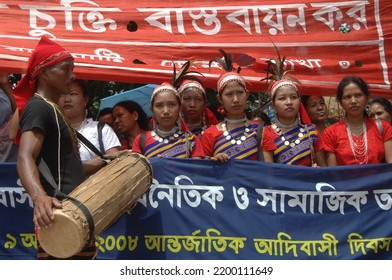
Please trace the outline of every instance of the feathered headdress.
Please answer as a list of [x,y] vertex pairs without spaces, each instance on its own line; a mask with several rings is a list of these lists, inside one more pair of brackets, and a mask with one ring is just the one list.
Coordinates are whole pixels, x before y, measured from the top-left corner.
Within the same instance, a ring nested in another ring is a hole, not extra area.
[[206,96],[206,92],[204,87],[201,82],[197,81],[199,80],[193,80],[187,79],[183,81],[178,89],[178,91],[181,97],[183,95],[185,91],[192,90],[192,91],[194,90],[198,91],[202,93],[204,97]]
[[195,62],[191,61],[186,61],[181,67],[177,73],[177,71],[174,62],[173,63],[173,73],[172,80],[171,84],[175,87],[177,88],[186,80],[194,80],[200,83],[202,82],[200,80],[196,75],[204,77],[203,74],[197,71],[188,71],[191,66],[192,68],[195,64]]
[[[272,59],[267,62],[267,77],[261,80],[266,80],[268,87],[268,91],[270,95],[270,101],[274,101],[274,96],[278,89],[284,86],[289,86],[293,87],[296,91],[299,96],[298,85],[301,84],[300,80],[288,74],[291,71],[285,69],[285,62],[286,56],[281,57],[280,53],[275,44],[274,46],[278,56],[276,59]],[[310,119],[302,103],[300,101],[299,111],[301,118],[302,123],[307,124],[311,123]]]
[[227,72],[232,72],[237,71],[235,72],[240,73],[241,69],[241,67],[237,67],[239,68],[236,70],[233,65],[233,54],[229,54],[224,51],[223,49],[219,49],[219,51],[223,56],[223,58],[217,57],[213,59],[209,62],[209,67],[211,67],[211,65],[214,61],[215,62],[221,65],[222,68]]
[[[151,110],[152,112],[153,101],[156,95],[161,92],[167,91],[171,92],[176,95],[179,101],[180,99],[180,95],[177,89],[181,84],[185,80],[189,79],[198,80],[194,75],[203,75],[196,71],[188,71],[193,64],[193,62],[189,61],[185,62],[181,67],[177,73],[177,69],[173,60],[173,73],[171,83],[165,82],[155,87],[151,96]],[[177,121],[179,126],[180,130],[187,131],[189,130],[186,125],[184,121],[179,117]],[[156,124],[153,117],[151,120],[151,124],[154,128]]]
[[191,80],[198,81],[199,83],[199,79],[194,75],[199,75],[203,76],[202,74],[196,71],[188,71],[189,69],[194,63],[190,61],[185,62],[181,67],[177,73],[177,70],[174,61],[172,61],[173,63],[173,71],[172,78],[170,83],[166,82],[163,83],[154,88],[153,92],[151,96],[151,101],[152,101],[157,93],[164,91],[170,91],[174,93],[180,99],[180,95],[178,90],[177,90],[183,81],[187,80]]
[[177,88],[180,95],[182,95],[186,89],[196,89],[203,93],[204,96],[205,94],[205,89],[203,85],[202,86],[202,81],[196,75],[204,77],[202,73],[195,71],[188,71],[190,67],[191,67],[196,63],[191,61],[187,61],[185,64],[184,63],[178,72],[176,72],[176,69],[174,63],[173,66],[173,72],[172,85],[176,87]]
[[281,57],[280,53],[278,49],[274,43],[275,49],[277,53],[277,58],[268,60],[267,63],[267,74],[266,78],[265,78],[260,81],[267,81],[268,89],[270,96],[270,100],[272,101],[276,92],[280,87],[285,86],[293,86],[298,93],[298,85],[302,83],[296,78],[288,74],[291,70],[286,70],[285,63],[286,56]]
[[240,66],[236,69],[234,68],[233,63],[233,55],[231,54],[226,53],[223,49],[219,49],[219,51],[223,56],[223,58],[216,57],[209,62],[209,68],[213,62],[215,62],[221,65],[221,66],[226,72],[219,77],[217,84],[217,88],[218,94],[221,94],[223,90],[228,83],[235,82],[239,83],[242,86],[246,89],[246,84],[244,78],[239,74],[241,70],[241,66]]
[[153,99],[157,93],[164,91],[169,91],[173,92],[176,96],[180,97],[179,92],[177,89],[181,84],[183,82],[186,80],[192,80],[200,82],[198,78],[194,75],[199,75],[203,76],[202,74],[196,71],[188,71],[189,69],[194,63],[190,61],[185,62],[181,67],[177,73],[177,70],[174,61],[173,62],[173,73],[172,78],[170,83],[166,82],[165,82],[158,86],[154,88],[151,98],[152,101]]

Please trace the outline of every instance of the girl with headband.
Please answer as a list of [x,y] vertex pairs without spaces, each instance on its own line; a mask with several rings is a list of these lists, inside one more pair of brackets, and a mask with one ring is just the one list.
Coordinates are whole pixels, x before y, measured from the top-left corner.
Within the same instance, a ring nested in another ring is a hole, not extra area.
[[212,125],[218,124],[218,121],[214,115],[206,106],[206,92],[204,88],[201,83],[195,80],[185,80],[181,85],[178,90],[181,97],[181,114],[187,126],[191,132],[199,137],[201,137],[205,130]]
[[213,160],[225,162],[231,159],[239,159],[258,160],[258,148],[260,144],[257,141],[257,129],[258,125],[247,119],[245,112],[247,104],[247,100],[249,93],[246,88],[246,84],[244,79],[239,73],[234,71],[232,64],[232,56],[227,54],[222,50],[219,51],[224,55],[224,59],[214,59],[227,71],[219,77],[217,84],[217,99],[222,105],[224,112],[224,120],[218,124],[210,127],[205,132],[202,137],[203,148],[206,156]]
[[262,148],[265,161],[292,165],[311,166],[324,166],[326,165],[323,151],[321,147],[321,140],[319,132],[316,130],[315,125],[310,123],[310,120],[302,103],[297,86],[300,82],[283,71],[284,67],[284,58],[280,59],[280,54],[277,60],[268,62],[268,66],[267,74],[273,74],[265,79],[272,82],[269,88],[271,107],[275,109],[276,116],[272,120],[272,124],[264,129],[262,140]]
[[183,121],[180,117],[181,100],[177,90],[171,85],[167,83],[163,83],[155,88],[151,97],[151,110],[153,113],[153,130],[138,135],[135,140],[132,147],[132,151],[142,154],[148,158],[155,157],[186,158],[204,158],[204,153],[199,138],[190,132]]

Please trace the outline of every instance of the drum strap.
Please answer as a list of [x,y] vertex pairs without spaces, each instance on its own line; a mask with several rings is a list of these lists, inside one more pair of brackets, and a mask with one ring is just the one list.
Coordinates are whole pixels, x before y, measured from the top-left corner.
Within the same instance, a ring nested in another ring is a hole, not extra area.
[[42,175],[47,181],[54,189],[55,191],[54,193],[55,197],[62,198],[60,199],[65,199],[65,198],[69,200],[76,206],[80,209],[85,216],[87,220],[89,228],[89,237],[87,245],[91,243],[94,237],[94,233],[95,227],[93,217],[91,213],[87,207],[81,202],[75,198],[72,197],[65,194],[59,190],[57,185],[49,168],[45,161],[41,158],[38,167],[39,170]]
[[75,131],[77,136],[80,141],[84,144],[93,152],[98,156],[101,158],[104,158],[104,156],[89,140],[80,133],[77,131]]

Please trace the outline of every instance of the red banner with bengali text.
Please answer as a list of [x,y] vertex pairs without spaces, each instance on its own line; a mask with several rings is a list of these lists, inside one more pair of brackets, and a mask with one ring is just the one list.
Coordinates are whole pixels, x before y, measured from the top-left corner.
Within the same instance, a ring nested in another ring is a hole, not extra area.
[[178,70],[186,60],[198,61],[194,70],[203,73],[206,87],[215,88],[217,79],[224,71],[215,62],[209,68],[209,61],[216,57],[220,57],[219,48],[233,54],[235,63],[242,53],[257,59],[253,64],[242,68],[241,73],[247,81],[250,91],[265,91],[265,83],[260,81],[266,76],[266,61],[276,57],[275,44],[282,56],[286,56],[286,68],[303,83],[301,91],[306,94],[335,95],[337,83],[346,75],[359,75],[370,85],[373,95],[380,95],[389,98],[391,93],[392,39],[392,1],[386,0],[352,1],[338,1],[334,2],[314,0],[235,1],[231,0],[167,1],[148,0],[120,1],[82,1],[68,0],[14,1],[0,0],[0,70],[12,73],[23,73],[27,66],[28,57],[37,44],[41,36],[47,35],[72,53],[75,59],[75,72],[79,78],[98,80],[108,80],[142,84],[170,82],[173,71],[173,62]]

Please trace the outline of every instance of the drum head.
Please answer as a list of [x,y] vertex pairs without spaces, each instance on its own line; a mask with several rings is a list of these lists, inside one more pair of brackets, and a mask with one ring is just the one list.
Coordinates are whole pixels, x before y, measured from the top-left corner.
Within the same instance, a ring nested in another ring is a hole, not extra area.
[[83,233],[83,228],[81,225],[81,223],[64,214],[61,210],[55,209],[54,212],[55,216],[53,226],[49,228],[41,228],[39,231],[38,238],[41,246],[45,252],[54,257],[59,258],[68,258],[80,252],[83,248],[87,240]]

